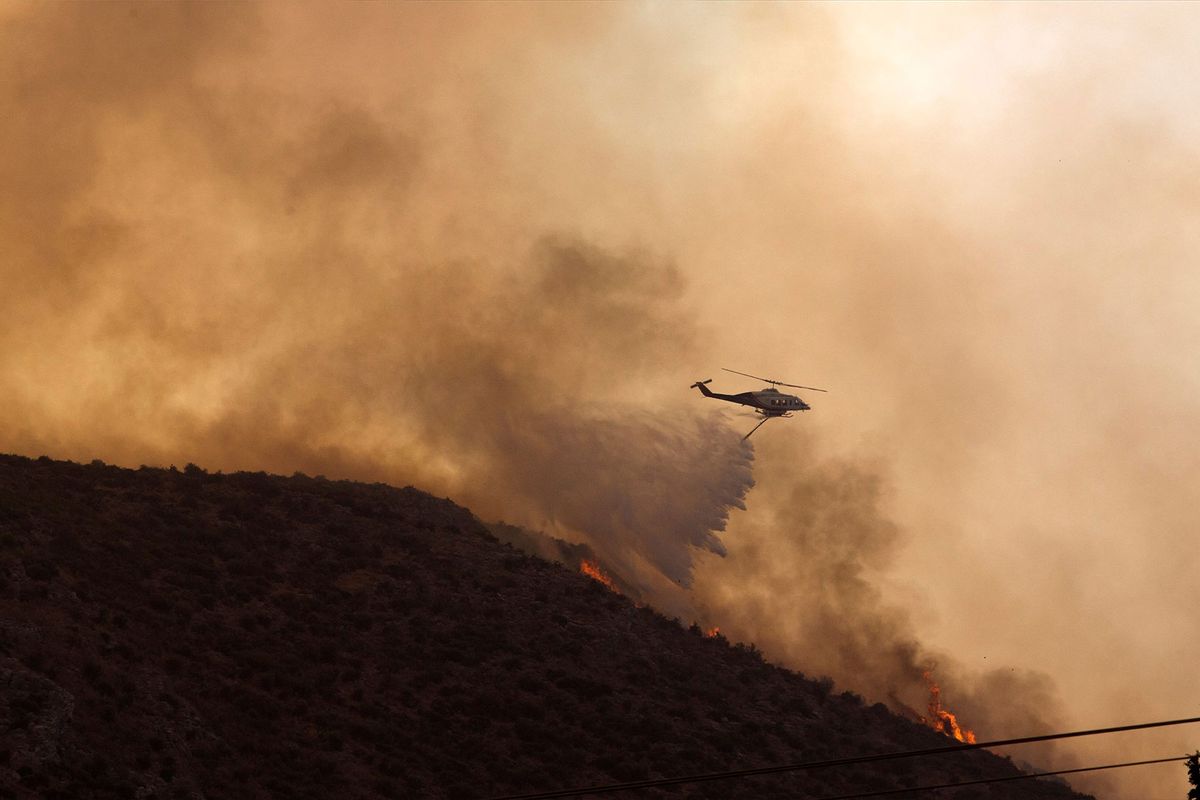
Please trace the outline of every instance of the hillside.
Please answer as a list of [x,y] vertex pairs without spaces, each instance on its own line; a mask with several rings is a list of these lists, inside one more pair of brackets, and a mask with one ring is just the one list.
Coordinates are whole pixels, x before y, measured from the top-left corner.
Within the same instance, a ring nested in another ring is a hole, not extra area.
[[[572,570],[522,553],[499,541],[465,509],[413,489],[261,474],[121,468],[0,455],[0,797],[367,798],[392,797],[465,798],[942,745],[945,737],[819,682],[765,663],[756,651],[666,619]],[[855,791],[1016,773],[1008,759],[977,753],[618,795],[622,797],[813,798]],[[940,796],[959,798],[1080,798],[1060,785],[1039,781],[965,789]]]

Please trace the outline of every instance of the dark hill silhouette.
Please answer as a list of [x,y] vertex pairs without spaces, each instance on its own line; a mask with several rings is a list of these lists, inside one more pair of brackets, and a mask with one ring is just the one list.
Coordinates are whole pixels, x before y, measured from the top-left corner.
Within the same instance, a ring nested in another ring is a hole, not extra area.
[[[689,630],[561,565],[524,554],[499,541],[466,510],[418,491],[298,476],[109,467],[0,455],[0,795],[5,797],[414,798],[471,797],[937,746],[948,739],[854,696],[764,662],[755,649]],[[988,753],[974,753],[626,794],[622,797],[809,798],[852,791],[1015,774],[1012,762]],[[955,798],[1080,798],[1059,784],[1028,781],[943,794]]]

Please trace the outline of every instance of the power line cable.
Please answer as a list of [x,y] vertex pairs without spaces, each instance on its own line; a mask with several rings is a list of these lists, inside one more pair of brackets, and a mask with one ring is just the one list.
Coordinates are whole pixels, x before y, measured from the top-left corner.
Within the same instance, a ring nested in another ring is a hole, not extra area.
[[860,800],[890,795],[929,791],[1011,781],[1022,780],[1139,766],[1177,762],[1186,760],[1187,755],[1174,757],[1069,769],[974,780],[969,781],[884,790],[861,793],[845,794],[821,798],[818,800]]
[[927,756],[946,753],[1097,735],[1195,723],[1200,722],[1200,717],[1187,718],[1111,727],[973,743],[964,743],[934,748],[857,756],[822,761],[797,763],[666,778],[650,779],[620,783],[494,797],[489,800],[550,800],[554,798],[575,797],[621,791],[717,780],[734,779],[762,775]]

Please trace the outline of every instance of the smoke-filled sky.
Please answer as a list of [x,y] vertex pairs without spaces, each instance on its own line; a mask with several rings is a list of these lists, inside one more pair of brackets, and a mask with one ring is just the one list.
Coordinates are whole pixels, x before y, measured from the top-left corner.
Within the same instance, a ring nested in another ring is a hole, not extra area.
[[[469,504],[477,513],[591,541],[608,561],[660,593],[684,584],[691,609],[793,666],[890,703],[919,704],[919,668],[937,660],[946,702],[984,737],[1046,725],[1087,727],[1191,715],[1200,707],[1200,605],[1194,509],[1200,507],[1200,82],[1200,17],[1190,5],[701,5],[655,4],[153,5],[13,4],[0,7],[0,449],[84,460],[290,471],[413,484]],[[801,418],[767,423],[745,447],[737,439],[755,423],[686,388],[709,376],[720,392],[758,388],[719,366],[830,388]],[[1194,751],[1199,733],[1181,728],[1159,735],[1079,742],[1053,756],[1082,763]],[[1151,768],[1110,778],[1114,798],[1180,796],[1184,771]]]

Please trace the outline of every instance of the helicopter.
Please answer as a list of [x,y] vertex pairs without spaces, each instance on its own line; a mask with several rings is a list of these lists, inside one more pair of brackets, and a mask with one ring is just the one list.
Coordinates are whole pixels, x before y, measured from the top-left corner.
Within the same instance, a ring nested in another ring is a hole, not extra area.
[[751,391],[734,394],[725,394],[715,393],[708,389],[706,384],[711,383],[712,379],[696,382],[689,388],[698,388],[704,396],[748,406],[765,417],[741,439],[746,440],[769,419],[790,417],[796,411],[810,410],[810,406],[797,396],[780,392],[775,386],[782,386],[824,392],[828,390],[812,387],[802,386],[764,378],[725,368],[721,368],[725,371],[763,381],[772,385],[758,391]]

